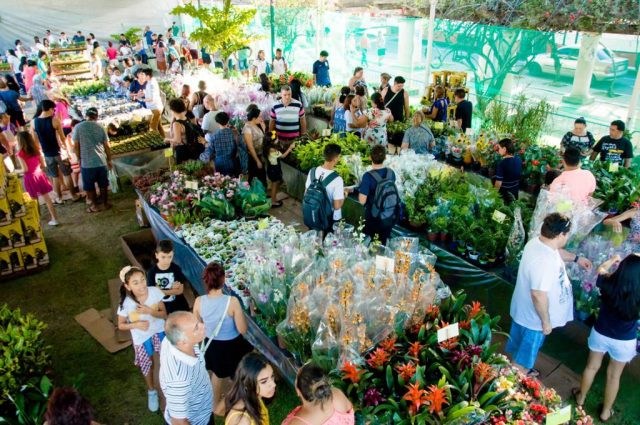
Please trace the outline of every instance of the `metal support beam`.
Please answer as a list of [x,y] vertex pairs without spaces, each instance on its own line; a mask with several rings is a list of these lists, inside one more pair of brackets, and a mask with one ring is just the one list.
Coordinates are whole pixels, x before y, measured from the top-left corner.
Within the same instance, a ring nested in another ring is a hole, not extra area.
[[432,56],[433,39],[433,35],[435,24],[435,16],[437,0],[429,0],[430,5],[428,26],[427,41],[427,52],[425,72],[425,85],[428,85],[430,81],[430,77]]

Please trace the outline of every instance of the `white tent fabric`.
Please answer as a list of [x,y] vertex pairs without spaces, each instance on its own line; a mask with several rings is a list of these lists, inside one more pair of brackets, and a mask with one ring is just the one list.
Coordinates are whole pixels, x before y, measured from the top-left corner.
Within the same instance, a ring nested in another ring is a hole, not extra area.
[[61,31],[72,37],[79,29],[86,36],[90,32],[94,33],[99,40],[107,40],[111,34],[121,32],[131,27],[142,27],[149,25],[152,31],[164,33],[174,20],[180,23],[179,18],[168,14],[173,7],[177,6],[180,0],[40,0],[0,0],[0,46],[3,50],[13,47],[15,39],[21,39],[29,48],[33,43],[33,37],[37,35],[41,38],[48,28],[57,36]]

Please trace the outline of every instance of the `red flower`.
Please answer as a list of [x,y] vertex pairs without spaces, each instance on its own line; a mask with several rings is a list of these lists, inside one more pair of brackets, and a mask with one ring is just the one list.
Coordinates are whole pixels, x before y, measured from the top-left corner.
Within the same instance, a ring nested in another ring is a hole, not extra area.
[[379,344],[383,349],[389,353],[392,353],[398,350],[395,346],[395,344],[397,339],[398,338],[394,337],[392,338],[388,338],[384,340]]
[[410,345],[408,352],[411,357],[418,358],[420,352],[423,347],[423,346],[418,340]]
[[574,22],[576,18],[574,14],[572,13],[571,12],[569,18],[571,23],[573,23]]
[[446,392],[445,388],[439,388],[435,385],[432,385],[429,387],[429,391],[426,397],[429,403],[429,412],[438,414],[441,413],[443,404],[449,404],[446,397]]
[[532,160],[532,165],[537,166],[541,163],[537,160]]
[[370,354],[367,363],[372,367],[378,369],[382,367],[390,358],[390,354],[381,348],[378,348]]
[[544,15],[546,17],[544,18],[549,18],[551,15],[550,11],[546,11]]
[[430,320],[434,320],[439,314],[439,307],[435,305],[429,305],[426,310],[425,314],[429,319]]
[[358,383],[361,377],[365,372],[364,370],[360,370],[357,366],[350,362],[345,362],[340,370],[344,373],[342,379],[344,380],[348,379],[353,383]]
[[478,315],[482,310],[483,307],[482,307],[481,303],[477,301],[473,301],[471,306],[471,310],[469,312],[469,318],[471,319]]
[[410,415],[415,416],[420,408],[422,406],[427,404],[427,398],[426,400],[427,392],[424,390],[419,388],[419,383],[407,385],[408,391],[402,398],[410,402],[409,407]]
[[406,382],[408,382],[412,379],[415,374],[416,370],[416,367],[413,362],[410,361],[410,362],[396,366],[396,370],[399,374],[402,379]]

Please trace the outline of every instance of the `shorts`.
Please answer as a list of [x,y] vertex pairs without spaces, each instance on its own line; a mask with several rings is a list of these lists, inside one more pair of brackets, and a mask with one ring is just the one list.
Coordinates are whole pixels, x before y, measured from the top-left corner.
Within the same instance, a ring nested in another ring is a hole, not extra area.
[[142,344],[140,345],[134,345],[134,365],[139,367],[143,375],[147,376],[151,370],[153,353],[160,353],[161,343],[165,336],[165,332],[160,332],[153,335]]
[[280,161],[279,159],[277,165],[272,165],[268,160],[266,161],[267,165],[267,175],[268,179],[272,182],[281,182],[283,179],[283,175]]
[[628,340],[619,340],[608,337],[601,334],[594,329],[593,327],[588,339],[588,346],[591,351],[602,353],[609,353],[610,357],[617,362],[626,363],[630,362],[636,356],[636,339]]
[[545,337],[542,331],[532,330],[520,325],[513,320],[510,331],[510,337],[505,349],[506,352],[512,355],[513,361],[527,369],[533,368],[539,351],[544,341]]
[[[237,337],[231,340],[212,340],[205,353],[205,360],[206,368],[214,373],[219,378],[224,378],[233,377],[240,361],[245,355],[253,351],[254,347],[250,343],[246,341],[242,335],[238,335]],[[205,346],[209,339],[205,339]]]
[[105,189],[109,186],[108,175],[108,171],[106,166],[100,166],[102,167],[85,168],[81,168],[81,173],[83,184],[83,191],[95,191],[95,185],[97,182],[99,189]]
[[60,175],[58,174],[59,169],[63,176],[70,176],[72,173],[70,162],[68,159],[62,159],[60,155],[53,157],[49,157],[45,156],[46,172],[47,176],[51,178],[56,178]]
[[9,115],[10,119],[10,122],[17,126],[18,127],[22,127],[26,125],[26,120],[25,122],[24,114],[22,110],[18,111],[14,110],[8,110],[5,112]]
[[238,67],[239,71],[247,70],[249,68],[247,59],[243,59],[238,61]]

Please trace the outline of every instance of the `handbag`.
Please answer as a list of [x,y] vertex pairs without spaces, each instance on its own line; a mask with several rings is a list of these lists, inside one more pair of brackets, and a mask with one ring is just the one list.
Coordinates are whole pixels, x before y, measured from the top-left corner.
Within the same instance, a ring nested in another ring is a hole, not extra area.
[[200,348],[201,353],[205,353],[213,339],[218,335],[220,331],[225,318],[227,315],[231,300],[231,296],[228,296],[228,298],[222,317],[210,336],[207,336],[208,340],[206,344],[202,348],[202,342]]

